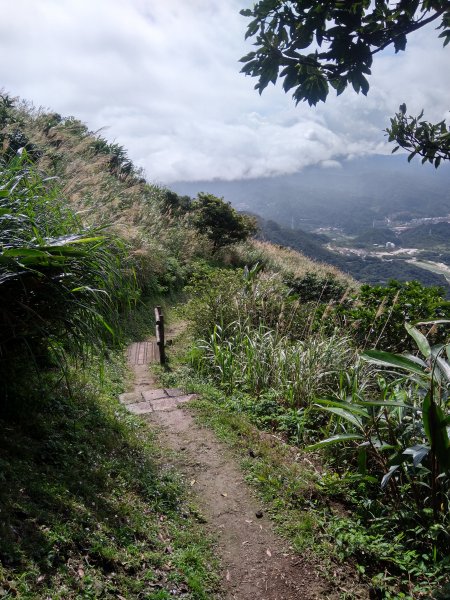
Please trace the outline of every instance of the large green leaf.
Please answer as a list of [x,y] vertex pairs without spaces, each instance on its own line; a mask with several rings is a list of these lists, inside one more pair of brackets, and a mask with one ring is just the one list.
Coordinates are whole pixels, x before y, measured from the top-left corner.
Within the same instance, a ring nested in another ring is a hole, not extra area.
[[403,454],[408,456],[412,456],[413,462],[413,467],[417,467],[428,454],[430,451],[430,447],[423,444],[419,444],[414,446],[413,446],[404,450]]
[[378,401],[366,400],[362,400],[364,401],[360,401],[360,405],[367,406],[376,406],[385,407],[383,406],[389,407],[404,408],[412,410],[414,409],[414,407],[400,402],[394,401],[384,401],[382,400]]
[[436,363],[445,379],[449,382],[450,382],[450,366],[448,362],[444,359],[441,357],[437,357],[436,359]]
[[429,378],[430,376],[427,372],[416,363],[410,359],[406,358],[405,356],[377,350],[370,350],[364,352],[360,357],[368,362],[375,365],[394,368],[397,368]]
[[44,257],[48,258],[49,254],[45,250],[34,248],[24,248],[10,248],[6,250],[2,253],[3,256],[9,258],[24,258],[28,257],[32,258],[37,257]]
[[450,448],[449,439],[447,431],[445,416],[441,408],[432,400],[431,393],[428,393],[424,399],[422,409],[424,429],[432,449],[435,453],[440,467],[440,472],[444,472],[450,469]]
[[349,441],[354,440],[359,440],[363,439],[363,436],[358,434],[339,434],[341,435],[336,435],[316,443],[307,447],[308,450],[316,449],[327,445]]
[[317,404],[323,407],[327,406],[330,407],[334,407],[343,409],[355,414],[362,416],[369,419],[369,413],[363,408],[362,408],[360,404],[356,404],[340,401],[324,399],[319,399],[321,400],[317,400],[315,404]]
[[450,320],[448,319],[436,319],[438,320],[423,321],[417,322],[416,325],[433,325],[446,324],[450,325]]
[[419,349],[423,356],[427,359],[431,357],[431,348],[429,343],[426,337],[417,329],[408,323],[405,323],[405,327],[408,333],[415,341]]
[[72,235],[68,236],[64,236],[53,240],[49,240],[50,242],[48,246],[44,246],[44,248],[53,248],[59,246],[71,245],[76,244],[83,244],[97,242],[101,242],[105,240],[104,236],[95,236],[85,237],[82,235]]
[[329,412],[338,416],[348,421],[357,427],[357,428],[362,430],[363,428],[362,422],[356,415],[345,409],[336,407],[330,407],[326,406],[316,405],[322,410]]

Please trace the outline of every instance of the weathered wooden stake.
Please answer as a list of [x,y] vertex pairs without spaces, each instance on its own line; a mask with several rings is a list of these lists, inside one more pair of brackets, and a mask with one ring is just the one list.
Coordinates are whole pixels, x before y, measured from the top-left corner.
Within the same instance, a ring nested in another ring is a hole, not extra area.
[[160,365],[165,365],[166,362],[165,347],[164,318],[162,312],[161,306],[155,307],[156,333],[157,344],[159,348],[160,360]]

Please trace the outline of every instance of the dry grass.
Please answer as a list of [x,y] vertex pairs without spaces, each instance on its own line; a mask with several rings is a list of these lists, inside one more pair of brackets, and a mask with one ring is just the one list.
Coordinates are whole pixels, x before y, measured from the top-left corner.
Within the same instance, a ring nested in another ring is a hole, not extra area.
[[344,273],[332,265],[313,260],[295,250],[279,246],[266,242],[256,240],[252,240],[246,244],[241,245],[237,250],[237,253],[242,260],[247,255],[251,255],[254,262],[260,260],[269,266],[273,271],[277,272],[288,273],[297,278],[302,278],[308,273],[312,272],[325,279],[334,278],[348,286],[354,288],[358,288],[358,283],[349,275]]
[[[206,239],[190,227],[186,219],[180,216],[174,217],[163,210],[164,188],[157,185],[146,183],[139,172],[123,177],[110,172],[109,163],[110,155],[96,152],[95,144],[103,139],[98,132],[90,132],[83,123],[72,118],[62,120],[57,124],[50,127],[54,115],[47,110],[35,108],[27,102],[16,103],[15,111],[22,129],[33,143],[44,151],[38,165],[45,173],[60,178],[62,191],[86,225],[107,226],[129,244],[132,249],[146,254],[153,264],[156,257],[164,254],[173,256],[185,263],[195,256],[210,256],[212,250]],[[298,252],[260,241],[253,240],[237,247],[233,252],[240,262],[254,263],[261,260],[276,272],[288,273],[299,278],[312,272],[323,278],[333,277],[352,287],[358,286],[355,281],[332,266],[311,260]]]

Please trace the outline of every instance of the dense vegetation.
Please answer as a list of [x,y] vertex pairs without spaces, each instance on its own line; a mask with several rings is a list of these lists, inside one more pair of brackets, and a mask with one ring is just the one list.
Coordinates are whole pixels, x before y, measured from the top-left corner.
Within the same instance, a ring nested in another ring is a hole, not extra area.
[[[446,584],[449,576],[448,465],[450,450],[446,429],[448,418],[447,400],[450,382],[448,334],[450,303],[442,298],[439,289],[426,288],[415,282],[354,289],[330,275],[305,273],[295,276],[258,267],[234,271],[202,268],[192,281],[190,315],[194,315],[193,334],[198,340],[188,355],[197,376],[183,374],[188,385],[195,385],[196,377],[206,378],[221,391],[219,402],[223,410],[243,414],[259,427],[283,435],[285,439],[305,450],[319,452],[323,468],[316,477],[318,499],[291,500],[287,505],[299,504],[315,512],[314,540],[320,546],[334,540],[332,555],[355,560],[362,577],[372,581],[374,598],[426,598]],[[414,328],[411,323],[432,320],[429,324]],[[205,409],[205,416],[215,410],[210,404]],[[281,489],[272,490],[274,502]],[[290,487],[294,483],[288,478],[284,484]]]
[[[379,598],[423,598],[445,585],[449,575],[448,501],[448,331],[449,305],[439,288],[427,288],[415,282],[362,287],[332,266],[315,262],[296,252],[247,238],[254,230],[254,219],[236,212],[225,200],[203,193],[193,199],[147,183],[121,147],[95,135],[76,119],[39,111],[4,95],[0,103],[2,153],[0,159],[0,370],[2,375],[0,408],[1,492],[0,592],[7,598],[108,598],[138,595],[154,600],[168,598],[173,590],[193,600],[214,597],[215,581],[210,548],[199,526],[200,517],[174,474],[166,471],[148,430],[120,409],[116,399],[124,385],[123,344],[149,332],[149,302],[182,300],[184,317],[191,319],[189,348],[178,370],[164,377],[203,390],[210,420],[220,411],[224,419],[248,418],[256,427],[274,432],[301,453],[308,451],[316,468],[305,485],[293,464],[283,471],[268,462],[256,476],[278,521],[277,511],[290,510],[292,533],[295,519],[302,522],[303,538],[294,547],[324,553],[333,561],[349,560],[357,569],[361,580]],[[432,319],[436,324],[411,326]]]
[[165,207],[168,191],[146,184],[120,147],[94,135],[79,121],[35,110],[4,95],[0,100],[1,133],[0,178],[0,465],[0,595],[4,598],[111,598],[140,596],[162,600],[176,593],[192,599],[210,599],[216,584],[211,547],[199,523],[201,519],[177,475],[167,470],[150,431],[119,407],[117,398],[128,380],[122,352],[126,340],[148,334],[152,321],[146,304],[181,289],[193,255],[211,252],[211,242],[184,219],[175,222]]

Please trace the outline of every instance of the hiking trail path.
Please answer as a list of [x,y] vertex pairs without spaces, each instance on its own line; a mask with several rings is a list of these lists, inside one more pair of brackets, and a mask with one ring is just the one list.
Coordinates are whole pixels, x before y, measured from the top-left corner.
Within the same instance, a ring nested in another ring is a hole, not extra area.
[[[231,450],[218,440],[212,431],[197,424],[188,409],[188,402],[196,396],[178,389],[158,387],[149,369],[150,363],[159,361],[158,348],[154,340],[135,343],[128,348],[128,362],[134,376],[132,391],[120,395],[120,400],[129,411],[146,419],[150,426],[161,431],[161,443],[173,452],[174,458],[169,460],[191,486],[195,501],[206,521],[205,527],[217,540],[217,552],[221,566],[221,579],[222,597],[226,600],[309,600],[337,598],[336,593],[324,579],[318,568],[294,552],[287,542],[276,534],[270,521],[262,512],[262,506],[247,483]],[[168,327],[168,335],[175,333]]]

